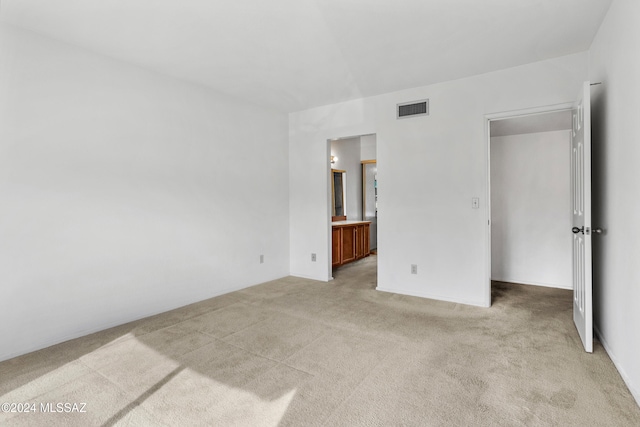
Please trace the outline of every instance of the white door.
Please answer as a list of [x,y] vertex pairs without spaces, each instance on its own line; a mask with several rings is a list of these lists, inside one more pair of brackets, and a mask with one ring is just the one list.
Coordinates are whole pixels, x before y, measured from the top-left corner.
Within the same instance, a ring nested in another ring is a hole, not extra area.
[[592,301],[592,235],[591,212],[591,131],[590,108],[590,82],[585,82],[577,102],[572,112],[573,122],[571,144],[571,195],[573,246],[573,290],[574,294],[573,303],[573,318],[586,352],[593,352]]

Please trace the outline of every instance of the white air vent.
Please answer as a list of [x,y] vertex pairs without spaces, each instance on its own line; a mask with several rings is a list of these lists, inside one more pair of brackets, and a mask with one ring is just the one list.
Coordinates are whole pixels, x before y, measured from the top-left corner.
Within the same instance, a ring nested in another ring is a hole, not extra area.
[[397,104],[397,119],[409,117],[429,115],[429,101],[427,98],[426,100],[416,101],[405,103]]

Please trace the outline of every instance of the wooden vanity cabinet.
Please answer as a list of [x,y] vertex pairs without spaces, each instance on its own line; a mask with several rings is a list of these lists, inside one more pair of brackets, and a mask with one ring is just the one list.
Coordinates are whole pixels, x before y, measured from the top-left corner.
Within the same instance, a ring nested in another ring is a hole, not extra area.
[[332,225],[332,266],[336,267],[363,258],[370,255],[369,231],[370,222],[347,222]]

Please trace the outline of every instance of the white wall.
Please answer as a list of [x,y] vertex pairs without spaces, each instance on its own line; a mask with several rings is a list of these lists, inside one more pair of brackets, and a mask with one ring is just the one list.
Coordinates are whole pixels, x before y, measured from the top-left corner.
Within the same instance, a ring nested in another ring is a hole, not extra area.
[[332,155],[337,156],[338,160],[331,167],[335,169],[346,171],[346,179],[345,192],[346,200],[345,213],[348,220],[362,220],[362,189],[361,156],[361,148],[360,137],[331,141],[331,151]]
[[[490,305],[488,256],[487,169],[486,114],[573,101],[587,75],[587,53],[581,53],[463,79],[308,110],[290,114],[290,230],[291,272],[295,275],[325,280],[331,278],[329,241],[328,151],[326,140],[342,136],[376,134],[379,187],[378,247],[378,289],[484,306]],[[397,120],[395,112],[396,103],[430,98],[431,116]],[[471,209],[472,197],[480,197],[481,209]],[[418,275],[410,275],[410,264],[418,264]],[[309,261],[311,252],[318,253],[317,263]]]
[[572,289],[571,267],[572,263],[571,253],[570,186],[570,131],[553,131],[497,137],[491,137],[491,194],[492,280]]
[[590,80],[603,83],[592,88],[593,168],[593,225],[605,228],[604,236],[594,236],[594,322],[601,340],[640,405],[640,271],[637,266],[640,253],[640,200],[637,196],[640,179],[640,129],[637,124],[640,113],[640,3],[636,0],[615,0],[590,48]]
[[[0,23],[0,239],[0,278],[3,295],[0,299],[0,360],[80,335],[289,274],[288,231],[288,152],[286,115],[266,111],[196,86],[165,77]],[[259,254],[265,254],[265,264],[259,264]]]
[[361,160],[376,160],[376,135],[364,135],[360,137],[361,147]]

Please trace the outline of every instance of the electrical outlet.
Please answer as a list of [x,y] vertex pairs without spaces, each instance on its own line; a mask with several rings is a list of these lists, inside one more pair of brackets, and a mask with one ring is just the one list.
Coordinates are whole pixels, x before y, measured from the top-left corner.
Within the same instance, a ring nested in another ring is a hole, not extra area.
[[417,266],[416,264],[412,264],[411,267],[411,274],[417,274]]
[[261,254],[260,257],[260,264],[264,263],[264,255]]
[[311,260],[312,262],[316,262],[316,253],[312,253],[311,256]]

